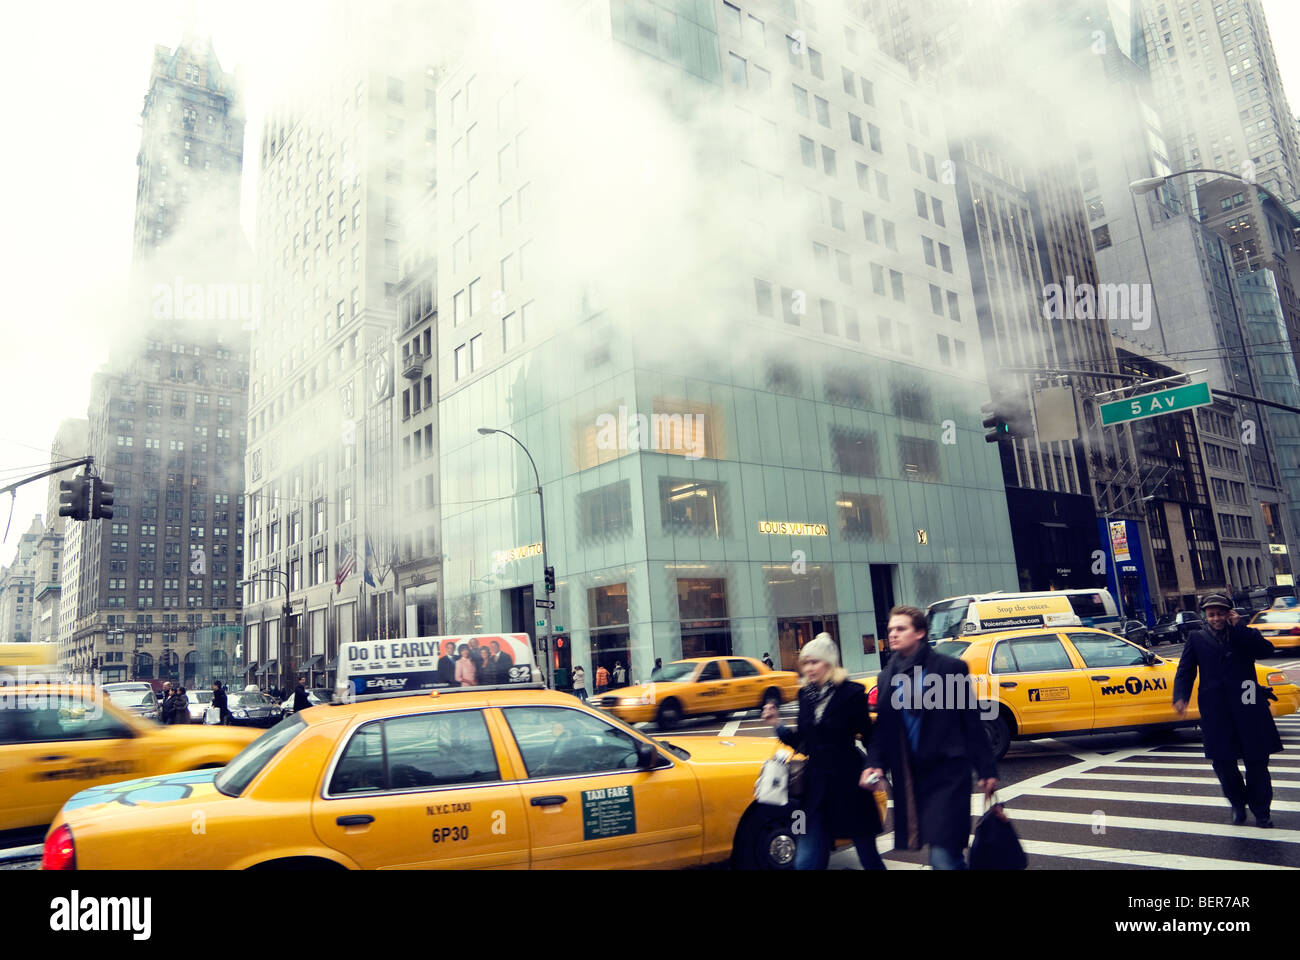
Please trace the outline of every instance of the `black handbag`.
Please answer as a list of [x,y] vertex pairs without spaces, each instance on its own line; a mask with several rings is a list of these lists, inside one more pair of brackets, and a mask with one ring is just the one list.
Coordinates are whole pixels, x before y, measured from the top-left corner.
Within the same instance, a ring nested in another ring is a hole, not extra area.
[[1027,868],[1027,859],[1014,828],[1004,811],[1002,804],[995,802],[981,817],[975,828],[969,854],[969,870],[1022,870]]
[[802,799],[805,789],[805,777],[806,759],[795,758],[788,761],[789,778],[787,788],[788,797],[792,802]]

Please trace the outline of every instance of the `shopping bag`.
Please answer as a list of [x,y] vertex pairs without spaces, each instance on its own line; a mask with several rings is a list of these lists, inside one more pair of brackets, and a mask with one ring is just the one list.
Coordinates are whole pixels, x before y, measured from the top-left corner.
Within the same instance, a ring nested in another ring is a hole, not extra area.
[[985,812],[976,825],[969,853],[969,870],[1022,870],[1027,868],[1027,857],[1022,848],[1015,830],[1000,803],[994,802]]
[[762,764],[755,786],[755,801],[761,804],[777,806],[786,806],[789,800],[790,768],[787,761],[790,755],[787,751],[779,751]]
[[205,709],[203,724],[208,725],[216,725],[221,723],[221,713],[219,707],[211,706]]

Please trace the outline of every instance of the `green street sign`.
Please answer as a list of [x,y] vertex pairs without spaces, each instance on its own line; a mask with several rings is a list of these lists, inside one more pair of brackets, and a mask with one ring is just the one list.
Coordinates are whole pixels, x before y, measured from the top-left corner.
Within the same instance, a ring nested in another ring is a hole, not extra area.
[[1207,405],[1213,402],[1208,383],[1197,383],[1142,395],[1123,400],[1106,403],[1100,406],[1103,426],[1151,417]]

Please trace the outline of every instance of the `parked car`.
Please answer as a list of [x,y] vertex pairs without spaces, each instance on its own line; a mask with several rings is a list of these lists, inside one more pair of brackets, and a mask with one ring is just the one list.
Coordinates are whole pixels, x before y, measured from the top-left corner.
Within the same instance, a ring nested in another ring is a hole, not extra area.
[[1122,618],[1116,633],[1133,643],[1149,647],[1151,640],[1151,632],[1142,620],[1129,618]]
[[[155,695],[147,683],[107,684],[104,689],[113,704],[123,710],[143,719],[158,721],[159,705]],[[115,686],[119,689],[108,689]]]
[[241,726],[271,727],[278,723],[284,715],[282,708],[261,692],[231,692],[228,699],[228,708],[231,714],[231,724]]
[[1151,647],[1163,642],[1182,643],[1191,631],[1202,628],[1204,622],[1197,611],[1179,611],[1160,615],[1151,631]]
[[187,690],[188,707],[191,723],[204,723],[206,709],[211,705],[213,693],[210,689],[200,689],[196,690]]

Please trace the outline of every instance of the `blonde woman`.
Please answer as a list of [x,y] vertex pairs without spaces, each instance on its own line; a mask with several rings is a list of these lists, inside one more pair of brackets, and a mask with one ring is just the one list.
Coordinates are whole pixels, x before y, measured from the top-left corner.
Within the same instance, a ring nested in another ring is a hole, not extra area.
[[865,760],[856,743],[860,734],[865,745],[870,741],[871,723],[866,691],[862,685],[849,680],[847,671],[840,667],[838,649],[829,634],[821,633],[801,649],[798,663],[805,682],[799,694],[798,728],[792,729],[781,723],[776,705],[765,705],[761,718],[773,727],[779,740],[808,757],[803,774],[803,795],[799,803],[806,816],[806,831],[797,838],[795,870],[825,870],[834,841],[841,836],[853,839],[864,870],[885,870],[874,841],[882,826],[872,791],[859,785]]

